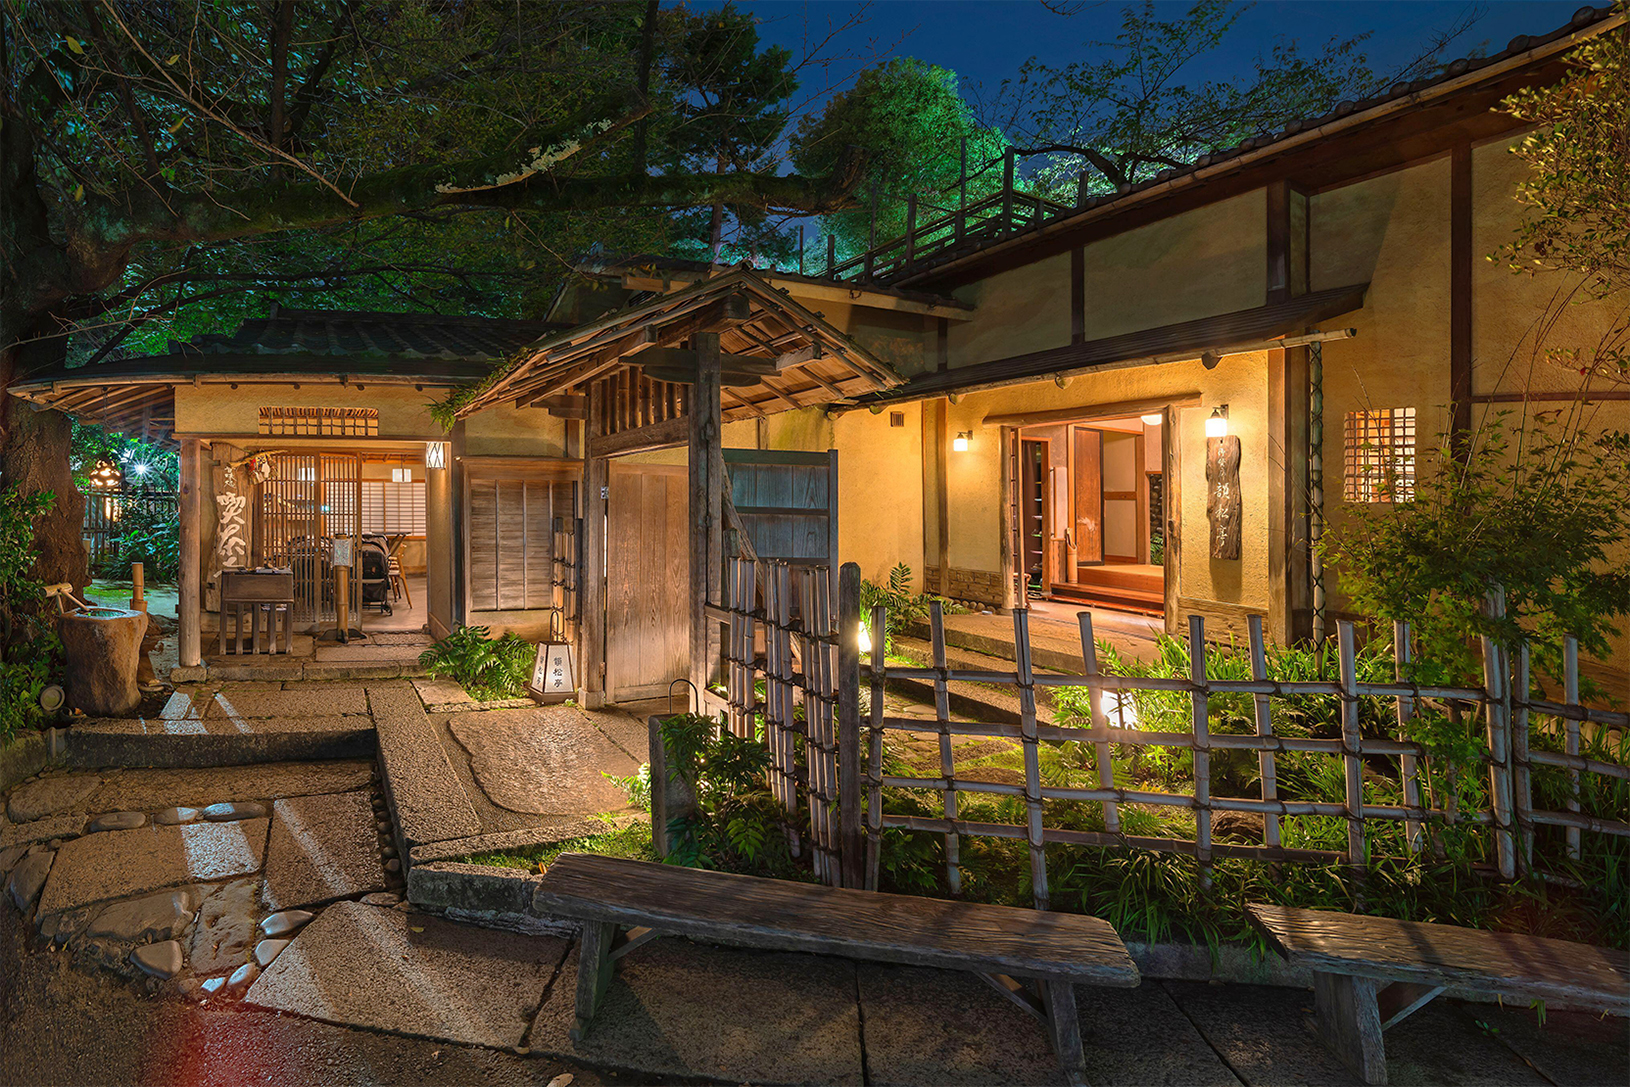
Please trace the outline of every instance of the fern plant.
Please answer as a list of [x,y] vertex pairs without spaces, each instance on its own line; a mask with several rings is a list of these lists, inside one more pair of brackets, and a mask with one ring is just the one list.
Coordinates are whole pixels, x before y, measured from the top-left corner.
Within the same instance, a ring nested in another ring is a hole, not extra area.
[[886,608],[884,639],[886,653],[892,653],[896,638],[906,633],[911,625],[926,618],[934,601],[939,601],[944,614],[960,614],[968,609],[954,601],[932,594],[914,592],[911,587],[912,569],[907,563],[899,562],[891,569],[883,586],[863,578],[860,586],[859,601],[863,621],[869,624],[873,609],[880,604]]
[[430,647],[418,658],[430,676],[454,679],[474,698],[480,701],[499,700],[518,696],[528,679],[535,657],[535,647],[511,632],[493,640],[486,626],[464,626]]
[[770,755],[761,737],[738,737],[723,725],[723,720],[692,713],[668,717],[660,728],[666,760],[673,773],[692,784],[698,804],[695,817],[671,819],[668,825],[669,863],[697,867],[798,879],[803,875],[791,857],[784,813],[766,786]]

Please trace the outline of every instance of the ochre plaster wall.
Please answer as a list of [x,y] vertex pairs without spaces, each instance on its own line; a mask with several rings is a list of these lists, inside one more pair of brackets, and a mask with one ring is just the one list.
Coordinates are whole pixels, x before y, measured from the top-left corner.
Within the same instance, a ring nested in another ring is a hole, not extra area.
[[511,456],[562,457],[566,455],[565,444],[566,421],[551,415],[541,408],[516,408],[511,401],[478,413],[466,420],[466,451],[470,456]]
[[974,320],[950,324],[948,339],[949,365],[954,368],[1067,345],[1070,339],[1070,255],[1061,254],[975,282],[954,292],[957,298],[976,305]]
[[371,407],[379,410],[379,435],[384,438],[406,438],[418,440],[445,440],[444,431],[429,415],[428,405],[443,398],[447,390],[431,387],[419,390],[409,386],[363,383],[363,387],[303,383],[297,388],[288,384],[264,384],[242,383],[235,390],[228,384],[179,385],[175,390],[176,434],[258,436],[260,407]]

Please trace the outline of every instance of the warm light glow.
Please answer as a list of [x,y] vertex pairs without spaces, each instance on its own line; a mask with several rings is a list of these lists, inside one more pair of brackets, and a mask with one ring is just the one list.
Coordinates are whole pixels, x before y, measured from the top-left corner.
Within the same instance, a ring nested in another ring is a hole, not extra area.
[[399,483],[406,483],[412,481],[412,469],[404,467],[402,468],[392,468],[392,482]]
[[1101,697],[1099,708],[1111,727],[1134,729],[1138,728],[1138,719],[1132,694],[1128,692],[1104,691]]
[[118,489],[122,481],[122,474],[116,463],[105,459],[99,461],[89,475],[89,484],[93,489],[108,490]]
[[1205,433],[1207,438],[1217,438],[1226,437],[1228,433],[1228,421],[1225,407],[1219,407],[1213,411],[1212,415],[1207,419],[1205,426]]
[[425,463],[427,468],[442,469],[446,467],[446,459],[447,443],[439,442],[430,442],[426,444]]
[[1141,416],[1141,421],[1148,426],[1154,426],[1161,425],[1164,416],[1160,413],[1152,413],[1150,414],[1145,414]]
[[859,651],[863,654],[869,654],[872,650],[872,644],[866,624],[863,621],[858,627]]
[[953,450],[957,452],[967,452],[970,446],[971,432],[960,432],[953,438],[952,445]]

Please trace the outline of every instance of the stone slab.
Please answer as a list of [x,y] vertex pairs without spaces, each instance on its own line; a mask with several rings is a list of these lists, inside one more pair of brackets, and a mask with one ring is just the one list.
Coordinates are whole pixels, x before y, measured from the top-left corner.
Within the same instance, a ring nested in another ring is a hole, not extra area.
[[334,900],[386,889],[386,880],[380,857],[371,804],[365,791],[277,800],[273,806],[274,819],[268,851],[263,901],[268,910],[283,910],[323,904]]
[[83,905],[196,882],[221,880],[258,871],[264,858],[269,819],[230,823],[157,826],[95,834],[66,843],[58,852],[58,858],[40,901],[44,913],[70,909]]
[[363,715],[326,714],[313,716],[243,717],[213,716],[200,719],[196,716],[183,718],[100,718],[76,723],[72,731],[76,735],[96,734],[157,737],[176,736],[264,736],[294,733],[346,732],[369,727]]
[[315,651],[314,660],[319,663],[335,662],[350,663],[417,663],[423,646],[351,645],[318,647]]
[[85,928],[85,935],[94,938],[103,937],[119,941],[138,942],[173,939],[179,936],[191,922],[196,906],[196,899],[190,890],[182,889],[116,902],[101,909]]
[[100,784],[101,776],[84,773],[57,773],[42,776],[20,784],[11,791],[6,803],[6,813],[13,822],[22,823],[65,812],[86,810],[83,802]]
[[73,838],[83,833],[89,819],[84,813],[69,813],[60,815],[50,816],[27,823],[0,825],[0,848],[28,845],[60,838]]
[[1388,1082],[1396,1087],[1427,1085],[1434,1087],[1499,1087],[1513,1085],[1538,1087],[1551,1082],[1503,1042],[1498,1035],[1479,1027],[1472,1015],[1462,1014],[1456,1004],[1439,998],[1385,1032]]
[[694,944],[665,937],[617,961],[617,970],[586,1038],[574,1043],[567,1034],[575,1019],[576,952],[569,956],[536,1019],[528,1043],[533,1051],[554,1053],[647,1076],[699,1077],[738,1083],[860,1083],[864,1079],[854,964],[841,959],[797,954],[748,952]]
[[1239,1080],[1206,1041],[1160,982],[1145,981],[1138,989],[1110,989],[1077,985],[1075,989],[1087,1067],[1087,1081],[1100,1087],[1165,1087],[1238,1087]]
[[1555,1084],[1630,1084],[1630,1019],[1593,1013],[1548,1011],[1541,1027],[1533,1010],[1515,1007],[1458,1005],[1459,1015],[1496,1032],[1498,1039]]
[[36,774],[45,767],[48,760],[48,747],[46,734],[37,731],[28,730],[0,743],[0,792]]
[[221,690],[211,699],[204,713],[205,719],[320,717],[340,715],[367,714],[368,710],[365,690],[361,686],[313,683],[289,689],[266,685],[253,689]]
[[284,949],[248,990],[245,1003],[345,1025],[477,1045],[511,1047],[521,1044],[533,1009],[537,1006],[567,947],[565,940],[525,937],[457,925],[439,918],[343,901],[328,908]]
[[649,815],[642,812],[633,812],[609,818],[593,816],[562,819],[545,826],[498,832],[419,846],[412,850],[410,860],[412,865],[457,859],[475,854],[547,845],[609,833],[636,823],[649,821]]
[[171,806],[204,807],[212,803],[275,799],[292,796],[350,791],[370,784],[374,764],[361,758],[309,763],[271,763],[244,766],[126,770],[109,776],[88,801],[91,810],[105,811],[116,810],[156,811]]
[[515,812],[540,815],[580,815],[627,809],[628,795],[604,775],[626,776],[636,772],[640,764],[598,729],[589,714],[573,707],[540,707],[535,709],[456,714],[448,723],[452,735],[469,754],[471,769],[480,788],[495,805]]
[[168,979],[181,971],[184,962],[182,948],[178,941],[171,940],[139,947],[130,956],[132,962],[146,974],[162,979]]
[[146,825],[147,817],[144,813],[133,811],[121,811],[108,813],[94,817],[86,825],[86,833],[92,833],[134,829]]
[[372,721],[364,715],[346,717],[188,720],[161,722],[127,721],[94,723],[68,730],[63,759],[69,765],[88,767],[133,767],[200,768],[310,760],[341,760],[372,756],[374,749]]
[[1226,1060],[1234,1072],[1254,1087],[1290,1087],[1301,1084],[1357,1085],[1357,1081],[1309,1027],[1313,1011],[1313,996],[1309,989],[1167,981],[1164,987],[1214,1050]]
[[381,766],[402,847],[473,836],[484,829],[415,691],[410,687],[370,688]]
[[598,729],[629,756],[637,765],[649,762],[649,728],[647,720],[625,712],[585,710],[580,712]]
[[26,913],[40,893],[51,869],[54,855],[51,851],[41,851],[24,857],[12,870],[7,885],[7,889],[14,904]]
[[868,1082],[873,1085],[962,1084],[1056,1084],[1061,1072],[1042,1024],[969,973],[867,963],[858,963],[861,1014],[864,1022]]
[[415,662],[378,661],[374,662],[324,662],[314,661],[305,665],[303,675],[308,680],[321,681],[394,679],[406,675],[422,674],[423,669]]
[[191,936],[190,957],[195,972],[199,974],[227,973],[244,964],[258,935],[255,923],[259,887],[258,880],[239,880],[205,889],[208,893],[202,904]]

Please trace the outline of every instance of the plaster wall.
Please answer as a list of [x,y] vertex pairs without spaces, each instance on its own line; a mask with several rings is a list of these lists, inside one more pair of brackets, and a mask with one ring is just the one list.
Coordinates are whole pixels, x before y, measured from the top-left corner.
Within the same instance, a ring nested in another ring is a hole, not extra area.
[[951,369],[1067,345],[1070,340],[1070,257],[1066,252],[977,281],[953,292],[957,298],[977,306],[973,320],[951,323],[948,334],[948,359]]
[[466,419],[466,455],[480,456],[566,457],[566,421],[551,415],[542,408],[516,408],[511,401],[480,412]]
[[362,387],[327,384],[270,384],[240,383],[236,390],[229,384],[182,385],[175,388],[176,434],[258,436],[260,407],[367,407],[379,410],[379,433],[382,438],[404,438],[418,440],[445,440],[445,434],[429,413],[429,404],[444,397],[446,390],[429,386],[422,390],[403,385],[373,384],[364,382]]

